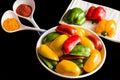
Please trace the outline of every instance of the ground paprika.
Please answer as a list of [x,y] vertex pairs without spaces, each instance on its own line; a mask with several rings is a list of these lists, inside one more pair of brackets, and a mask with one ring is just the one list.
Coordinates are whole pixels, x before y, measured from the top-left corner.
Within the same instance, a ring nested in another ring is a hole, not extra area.
[[16,13],[20,15],[25,17],[29,17],[31,15],[32,11],[32,7],[26,4],[22,4],[18,6],[16,10]]

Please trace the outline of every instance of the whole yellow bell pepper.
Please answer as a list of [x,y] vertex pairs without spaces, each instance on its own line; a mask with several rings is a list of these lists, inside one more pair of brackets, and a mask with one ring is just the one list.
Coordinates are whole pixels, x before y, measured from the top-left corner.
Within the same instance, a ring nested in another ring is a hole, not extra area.
[[111,38],[112,37],[115,35],[116,31],[117,25],[114,19],[113,21],[112,19],[110,20],[102,19],[104,20],[101,20],[95,28],[95,32],[99,34],[102,34],[103,36],[107,36]]
[[68,36],[64,34],[62,35],[61,35],[55,39],[55,40],[51,42],[49,47],[56,53],[59,57],[63,55],[62,47],[65,41],[67,40]]
[[57,64],[56,67],[55,71],[58,73],[69,76],[79,76],[81,72],[81,69],[77,66],[78,65],[73,62],[69,60],[63,60]]
[[59,59],[56,53],[52,51],[53,50],[49,48],[46,44],[42,44],[42,46],[41,44],[39,48],[38,46],[38,52],[40,55],[49,59],[59,61]]

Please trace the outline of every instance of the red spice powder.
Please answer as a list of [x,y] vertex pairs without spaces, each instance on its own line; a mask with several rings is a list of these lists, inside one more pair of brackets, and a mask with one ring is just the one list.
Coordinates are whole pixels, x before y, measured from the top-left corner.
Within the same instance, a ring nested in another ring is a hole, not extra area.
[[32,7],[26,4],[22,4],[18,6],[16,10],[16,13],[20,15],[25,17],[29,17],[31,15],[32,11]]

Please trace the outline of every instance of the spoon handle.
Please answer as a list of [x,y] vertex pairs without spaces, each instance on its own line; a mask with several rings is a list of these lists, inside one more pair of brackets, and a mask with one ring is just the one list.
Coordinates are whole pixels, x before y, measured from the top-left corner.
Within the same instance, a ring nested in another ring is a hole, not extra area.
[[47,30],[44,29],[36,28],[23,25],[25,27],[21,29],[24,30],[31,30],[41,32],[45,32]]
[[40,29],[40,28],[35,21],[33,17],[32,16],[29,20],[34,26],[36,28]]

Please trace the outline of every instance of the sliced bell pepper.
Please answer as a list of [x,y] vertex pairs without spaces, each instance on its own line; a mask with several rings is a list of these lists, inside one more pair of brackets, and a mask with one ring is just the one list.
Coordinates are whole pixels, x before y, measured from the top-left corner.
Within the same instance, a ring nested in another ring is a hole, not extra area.
[[76,63],[73,62],[69,60],[61,60],[56,66],[55,71],[58,73],[68,76],[79,76],[81,74],[81,70]]
[[64,43],[68,38],[68,36],[64,34],[61,35],[55,39],[55,40],[51,42],[49,47],[58,55],[58,57],[62,56],[63,54],[62,48]]
[[62,24],[61,24],[57,26],[56,31],[57,32],[68,35],[69,36],[77,34],[77,32],[76,28],[73,27],[68,25]]
[[63,50],[65,55],[69,54],[70,51],[81,41],[80,36],[76,35],[72,35],[74,36],[69,37],[65,42],[63,45]]
[[46,43],[47,43],[54,40],[55,39],[59,36],[60,36],[60,33],[54,32],[52,32],[48,34],[43,38],[43,41],[42,39],[43,44]]
[[86,20],[85,13],[81,8],[75,7],[75,8],[68,10],[68,11],[63,17],[63,21],[69,24],[81,25],[85,23]]
[[91,6],[88,10],[86,16],[87,21],[88,20],[92,20],[92,23],[96,22],[97,23],[103,19],[103,17],[104,19],[106,15],[106,11],[102,6],[94,7],[96,6]]
[[96,69],[99,64],[100,64],[101,60],[102,60],[100,51],[99,51],[96,49],[94,49],[91,54],[89,58],[88,58],[84,64],[83,68],[86,72],[90,72]]
[[90,55],[90,48],[88,46],[82,45],[76,45],[70,53],[70,55],[78,56],[82,56],[89,57]]
[[117,22],[116,24],[115,20],[111,19],[111,20],[102,19],[104,20],[101,20],[95,28],[95,32],[104,36],[110,37],[110,38],[114,36],[116,32],[117,26]]
[[59,61],[59,59],[56,53],[45,44],[42,44],[38,49],[38,54],[46,58],[53,60]]

